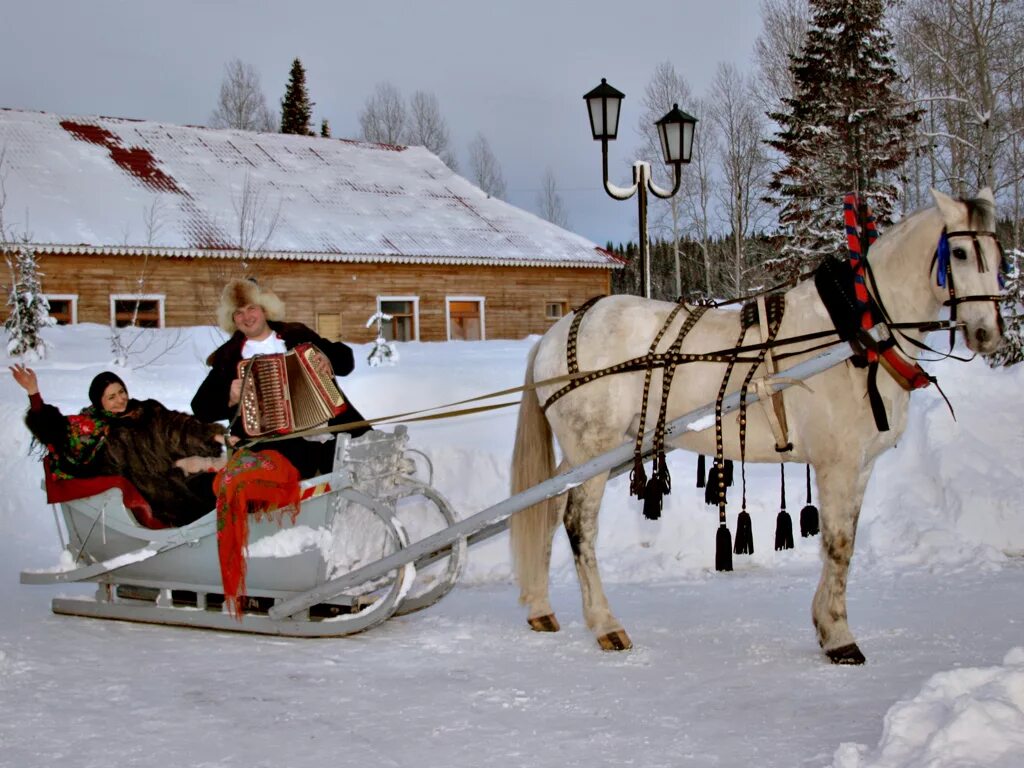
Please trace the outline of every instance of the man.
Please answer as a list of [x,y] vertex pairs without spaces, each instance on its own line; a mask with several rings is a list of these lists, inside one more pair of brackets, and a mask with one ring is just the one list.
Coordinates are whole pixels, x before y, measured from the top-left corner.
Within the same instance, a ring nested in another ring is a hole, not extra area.
[[[217,311],[218,325],[233,336],[206,358],[211,370],[192,399],[191,408],[197,418],[207,422],[233,420],[232,434],[245,438],[240,418],[236,419],[241,392],[241,381],[238,375],[238,363],[259,354],[283,353],[302,343],[312,343],[329,358],[336,376],[348,375],[354,368],[353,352],[345,343],[326,341],[302,323],[284,323],[284,303],[271,290],[263,290],[252,280],[236,279],[225,285]],[[331,471],[336,440],[332,436],[325,442],[312,439],[296,438],[266,443],[264,447],[281,452],[298,470],[303,479]],[[347,409],[329,421],[330,426],[364,421],[363,417],[346,396]],[[370,429],[364,425],[348,430],[355,438]]]

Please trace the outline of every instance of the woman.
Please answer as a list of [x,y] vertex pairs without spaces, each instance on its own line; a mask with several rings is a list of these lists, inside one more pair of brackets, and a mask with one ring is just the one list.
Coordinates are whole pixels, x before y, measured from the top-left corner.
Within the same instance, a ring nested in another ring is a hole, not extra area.
[[[22,365],[11,366],[13,379],[28,393],[30,404],[25,423],[36,439],[48,448],[50,473],[58,479],[119,475],[129,480],[148,502],[155,517],[168,526],[182,526],[214,509],[215,499],[212,489],[213,470],[223,465],[223,450],[226,430],[220,424],[207,424],[187,414],[169,410],[156,400],[138,401],[130,398],[122,380],[113,372],[103,372],[95,377],[89,387],[90,405],[74,416],[65,416],[55,407],[42,402],[35,371]],[[201,467],[203,471],[187,477],[184,470],[195,471]]]

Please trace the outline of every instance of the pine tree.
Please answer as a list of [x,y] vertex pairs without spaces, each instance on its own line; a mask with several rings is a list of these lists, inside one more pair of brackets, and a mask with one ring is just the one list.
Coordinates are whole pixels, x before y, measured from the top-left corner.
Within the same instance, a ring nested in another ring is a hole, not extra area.
[[9,293],[8,304],[10,312],[4,326],[9,335],[7,351],[9,356],[23,357],[30,360],[44,359],[50,346],[39,334],[41,328],[54,325],[55,321],[49,314],[49,305],[43,293],[34,253],[31,249],[23,248],[18,253],[15,265],[8,261],[12,277],[12,285]]
[[1009,366],[1024,360],[1024,252],[1015,251],[1011,253],[1013,268],[1007,276],[1002,307],[1005,327],[1002,342],[993,354],[987,357],[988,364],[992,367]]
[[285,95],[281,102],[281,133],[304,135],[314,135],[310,129],[311,114],[314,103],[309,100],[305,82],[306,74],[300,60],[296,58],[292,65]]
[[900,93],[901,83],[891,54],[892,41],[884,25],[883,0],[809,0],[811,16],[802,53],[790,62],[796,88],[793,97],[783,99],[784,112],[769,115],[782,127],[768,143],[783,155],[783,166],[773,174],[769,187],[781,208],[780,224],[791,233],[776,269],[787,278],[817,264],[823,256],[844,253],[842,197],[852,191],[872,207],[880,225],[890,223],[898,192],[893,174],[909,156],[914,128],[922,112],[907,107]]

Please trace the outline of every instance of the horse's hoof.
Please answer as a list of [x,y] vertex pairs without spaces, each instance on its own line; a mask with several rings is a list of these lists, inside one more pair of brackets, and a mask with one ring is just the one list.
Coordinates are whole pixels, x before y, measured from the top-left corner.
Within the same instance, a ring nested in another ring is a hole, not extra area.
[[609,651],[617,651],[628,650],[632,648],[632,643],[627,633],[623,630],[617,630],[608,633],[598,638],[598,642],[602,650]]
[[865,663],[866,659],[856,644],[849,644],[844,646],[826,651],[827,656],[833,664],[842,665],[860,665]]
[[560,626],[554,614],[548,614],[541,616],[528,618],[529,625],[534,631],[541,632],[559,632]]

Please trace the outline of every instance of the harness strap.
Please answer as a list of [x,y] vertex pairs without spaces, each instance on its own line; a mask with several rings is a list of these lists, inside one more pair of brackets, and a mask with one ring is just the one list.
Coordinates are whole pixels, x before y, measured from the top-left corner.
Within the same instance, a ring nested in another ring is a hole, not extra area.
[[[769,349],[767,345],[758,355],[759,360],[748,369],[740,390],[739,427],[739,437],[741,468],[742,496],[741,515],[746,512],[745,456],[747,424],[747,396],[752,380],[760,365],[765,364]],[[765,335],[764,341],[769,343],[774,340],[780,328],[785,307],[784,294],[779,299],[771,302],[762,314],[766,314],[767,318],[761,322]],[[752,537],[742,536],[738,525],[734,554],[753,554],[753,544]],[[724,386],[720,392],[720,399],[716,403],[716,451],[721,453],[721,410],[720,403],[724,393]],[[724,511],[724,498],[720,496],[720,518]],[[783,451],[790,450],[793,446],[784,444]],[[762,401],[767,409],[773,407],[768,403]],[[741,329],[741,342],[746,329]]]
[[[784,309],[784,294],[775,294],[766,298],[762,296],[757,298],[758,318],[762,341],[766,344],[764,359],[766,376],[755,385],[763,409],[775,438],[777,452],[782,453],[792,450],[792,444],[788,438],[788,427],[783,396],[781,392],[770,393],[768,387],[764,386],[764,381],[776,375],[778,370],[770,344],[775,339]],[[770,329],[770,316],[778,312],[778,323],[773,334]],[[770,401],[764,396],[770,394]],[[780,303],[782,308],[776,308]]]
[[575,311],[570,327],[567,344],[567,357],[568,373],[574,374],[579,372],[577,353],[578,330],[584,315],[590,308],[600,300],[604,296],[596,296],[589,299]]
[[[644,499],[648,484],[643,465],[642,445],[645,428],[651,380],[654,367],[649,361],[656,355],[659,343],[678,314],[686,304],[681,301],[670,312],[648,350],[638,432],[634,453],[634,466],[630,476],[630,494]],[[670,491],[670,480],[664,458],[664,439],[665,417],[669,391],[676,364],[670,362],[664,367],[662,400],[653,447],[654,461],[651,481],[657,481],[660,488],[653,487],[649,490],[657,496],[650,505],[645,502],[645,515],[653,519],[660,517],[661,495]],[[681,347],[683,340],[706,310],[704,305],[692,308],[667,353],[671,355],[677,353]]]
[[[860,331],[857,336],[868,367],[868,396],[876,426],[881,431],[887,431],[889,426],[884,406],[877,384],[879,364],[907,391],[928,386],[933,380],[916,361],[909,360],[901,354],[896,341],[885,325],[890,317],[884,306],[867,258],[868,247],[878,238],[876,220],[870,207],[854,194],[844,196],[844,219],[850,263],[854,278],[854,294],[859,313]],[[868,292],[867,278],[875,285],[875,297]],[[876,332],[876,320],[882,320]]]

